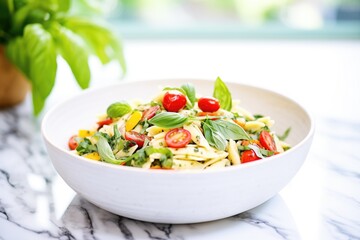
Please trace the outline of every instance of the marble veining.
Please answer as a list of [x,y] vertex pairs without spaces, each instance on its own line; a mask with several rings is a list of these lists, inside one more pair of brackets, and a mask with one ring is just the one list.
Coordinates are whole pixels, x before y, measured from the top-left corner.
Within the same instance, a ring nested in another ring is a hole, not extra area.
[[[129,240],[144,239],[164,240],[169,239],[185,240],[220,239],[248,239],[291,240],[306,239],[302,236],[315,236],[311,239],[360,239],[360,157],[354,149],[360,146],[360,124],[355,122],[346,122],[342,120],[326,119],[319,120],[317,138],[311,151],[310,158],[306,161],[313,161],[323,169],[320,192],[321,196],[321,207],[318,214],[321,222],[318,232],[304,234],[304,229],[299,230],[298,225],[299,221],[294,217],[294,204],[288,204],[279,193],[264,204],[248,211],[226,219],[206,223],[174,225],[170,224],[157,224],[133,220],[110,213],[95,206],[71,190],[56,173],[49,160],[40,133],[40,121],[33,118],[30,111],[29,100],[17,107],[0,111],[0,240],[25,239],[34,239],[38,240],[53,239],[69,240],[88,239],[94,240],[107,239],[125,239]],[[307,211],[306,207],[299,204],[295,206]],[[336,131],[328,131],[328,129],[339,129]]]

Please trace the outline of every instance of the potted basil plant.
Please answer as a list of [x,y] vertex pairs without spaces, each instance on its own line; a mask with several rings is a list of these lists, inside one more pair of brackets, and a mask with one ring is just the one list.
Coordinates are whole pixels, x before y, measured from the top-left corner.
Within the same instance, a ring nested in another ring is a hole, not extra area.
[[[123,72],[125,72],[125,64],[122,47],[118,38],[107,28],[87,18],[74,14],[70,11],[72,3],[79,0],[0,0],[0,107],[18,103],[23,100],[26,90],[21,90],[21,85],[26,89],[31,89],[32,95],[33,111],[35,115],[39,114],[43,108],[46,100],[53,88],[57,71],[57,57],[61,56],[68,64],[79,86],[84,89],[89,86],[90,79],[89,56],[94,55],[104,64],[114,60],[118,61]],[[1,96],[2,94],[16,94],[15,99],[11,96]]]

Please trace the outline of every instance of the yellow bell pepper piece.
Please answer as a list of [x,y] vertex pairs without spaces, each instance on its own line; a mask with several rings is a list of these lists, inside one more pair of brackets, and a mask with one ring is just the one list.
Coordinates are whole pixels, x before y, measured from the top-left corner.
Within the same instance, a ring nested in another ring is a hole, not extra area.
[[93,152],[91,153],[87,153],[89,154],[84,155],[84,157],[92,160],[98,160],[96,161],[100,160],[100,156],[98,152]]
[[78,136],[82,138],[89,137],[94,135],[94,131],[86,130],[81,129],[81,130],[78,131]]
[[131,130],[138,124],[142,117],[142,113],[139,111],[134,111],[133,113],[128,119],[125,124],[125,127],[126,131],[130,131]]

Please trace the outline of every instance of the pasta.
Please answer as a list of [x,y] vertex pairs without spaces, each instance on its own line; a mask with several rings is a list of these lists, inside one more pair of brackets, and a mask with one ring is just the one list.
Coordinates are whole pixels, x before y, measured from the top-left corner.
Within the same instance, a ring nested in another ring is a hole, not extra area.
[[240,101],[231,99],[231,93],[219,77],[215,82],[213,97],[200,97],[196,95],[195,88],[190,84],[186,84],[180,87],[168,87],[163,89],[150,102],[144,103],[137,101],[132,104],[122,101],[111,104],[107,109],[105,114],[100,116],[94,129],[80,129],[78,133],[70,138],[68,143],[69,147],[74,153],[89,159],[115,164],[152,169],[201,170],[222,168],[254,161],[280,154],[289,149],[290,145],[285,142],[285,136],[279,137],[271,129],[275,122],[270,116],[254,115],[249,111],[240,106]]

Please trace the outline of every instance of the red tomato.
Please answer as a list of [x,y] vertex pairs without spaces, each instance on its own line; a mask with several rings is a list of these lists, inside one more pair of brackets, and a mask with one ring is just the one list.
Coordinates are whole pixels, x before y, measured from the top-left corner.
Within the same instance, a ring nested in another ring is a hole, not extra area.
[[168,147],[179,148],[185,147],[191,140],[191,135],[189,131],[185,129],[181,128],[177,128],[169,131],[165,136],[165,141]]
[[277,150],[275,142],[273,138],[268,131],[263,130],[260,134],[259,137],[260,144],[266,149],[270,151],[276,152],[275,151]]
[[77,148],[78,144],[77,140],[76,142],[77,135],[72,135],[74,136],[71,136],[68,142],[69,149],[71,150],[75,150]]
[[247,150],[243,152],[241,156],[241,163],[245,163],[255,161],[260,159],[262,159],[258,157],[253,150]]
[[145,140],[147,137],[146,135],[142,134],[139,133],[134,131],[129,131],[131,132],[126,132],[125,134],[125,138],[126,140],[135,142],[139,147],[142,147],[144,144]]
[[200,109],[204,112],[215,112],[220,109],[220,105],[219,101],[215,98],[209,97],[201,97],[198,101],[198,105]]
[[160,110],[160,106],[156,105],[156,106],[151,107],[147,109],[144,111],[142,116],[141,121],[148,120],[155,116],[156,112]]
[[112,123],[114,121],[110,118],[107,118],[101,121],[97,122],[98,126],[98,130],[99,129],[105,125],[108,125]]
[[163,99],[162,103],[165,109],[170,112],[177,112],[184,108],[186,104],[186,98],[183,94],[175,92],[166,92],[163,98]]

